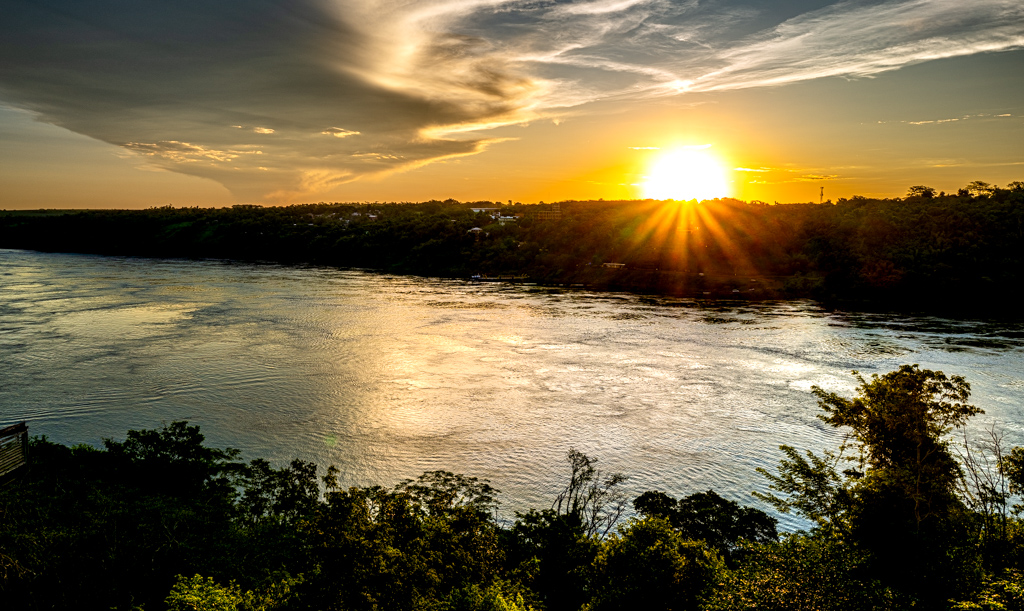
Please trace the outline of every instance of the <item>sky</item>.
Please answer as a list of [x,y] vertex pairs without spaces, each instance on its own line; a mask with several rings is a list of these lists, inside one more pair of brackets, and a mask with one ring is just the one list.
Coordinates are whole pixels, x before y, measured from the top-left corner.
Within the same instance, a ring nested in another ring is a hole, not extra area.
[[1017,0],[909,0],[832,2],[809,0],[217,0],[7,0],[0,24],[0,209],[286,204],[325,201],[550,201],[671,196],[649,186],[660,180],[676,183],[680,200],[714,163],[724,183],[715,194],[749,200],[801,202],[857,196],[902,197],[913,184],[953,191],[976,179],[1002,186],[1024,178],[1024,4]]

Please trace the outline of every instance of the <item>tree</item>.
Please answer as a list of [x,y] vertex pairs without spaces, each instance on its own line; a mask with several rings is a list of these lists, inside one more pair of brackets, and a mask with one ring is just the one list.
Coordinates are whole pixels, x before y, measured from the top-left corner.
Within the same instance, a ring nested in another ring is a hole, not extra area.
[[950,609],[954,611],[1019,611],[1024,610],[1024,575],[1019,571],[1011,570],[996,578],[991,577],[987,578],[981,590],[970,600],[952,602]]
[[232,473],[241,465],[232,461],[236,452],[206,447],[198,428],[177,421],[161,430],[129,431],[125,442],[106,441],[107,451],[85,446],[66,447],[40,440],[32,441],[31,470],[16,486],[0,487],[0,567],[7,568],[8,576],[0,579],[0,596],[10,608],[160,608],[174,575],[200,573],[220,579],[232,572],[248,583],[278,562],[261,563],[255,572],[240,575],[239,566],[252,566],[244,558],[252,555],[256,542],[234,526],[236,493]]
[[241,472],[240,478],[243,490],[239,511],[247,523],[254,524],[266,519],[287,524],[294,524],[312,514],[315,510],[320,499],[320,491],[316,475],[318,470],[316,464],[295,459],[287,468],[275,469],[264,459],[254,459]]
[[521,577],[521,581],[536,594],[543,607],[549,609],[579,609],[589,598],[589,569],[601,547],[600,542],[596,537],[586,535],[578,516],[573,514],[559,515],[553,510],[531,511],[516,514],[517,519],[511,530],[508,544],[510,564]]
[[981,196],[987,196],[993,194],[996,190],[995,186],[983,181],[973,181],[966,186],[966,190],[972,195],[976,197]]
[[556,497],[550,510],[516,513],[517,519],[511,531],[512,563],[522,573],[545,606],[551,609],[577,609],[588,600],[588,570],[601,547],[599,537],[605,536],[622,515],[627,501],[625,494],[618,488],[627,478],[618,472],[605,476],[594,466],[597,461],[574,449],[569,449],[566,458],[570,468],[569,481]]
[[242,594],[237,586],[232,583],[225,587],[216,583],[212,577],[204,579],[201,575],[197,574],[190,578],[179,575],[175,584],[165,602],[169,611],[236,611],[243,600]]
[[724,568],[721,558],[702,542],[687,540],[665,520],[654,516],[641,520],[633,520],[605,543],[594,563],[594,595],[589,608],[595,611],[638,609],[684,611],[698,608],[701,600],[719,580]]
[[499,546],[499,531],[491,513],[494,503],[490,486],[475,479],[443,471],[435,471],[402,483],[390,490],[381,487],[337,489],[336,482],[327,481],[330,490],[308,525],[313,554],[319,570],[308,581],[306,590],[322,609],[392,609],[396,611],[420,609],[429,601],[440,601],[473,584],[482,586],[490,582],[504,559],[504,551]]
[[981,409],[967,403],[971,387],[962,376],[947,377],[941,372],[922,370],[916,365],[903,365],[897,370],[881,376],[873,375],[870,382],[854,372],[860,384],[858,397],[849,400],[816,386],[812,389],[826,415],[819,415],[820,419],[834,427],[849,429],[842,449],[852,448],[858,454],[852,458],[864,472],[861,488],[877,485],[897,490],[912,502],[914,523],[918,526],[928,517],[944,517],[956,502],[955,489],[960,473],[960,468],[945,437],[952,429],[963,427],[971,416],[982,413]]
[[748,546],[744,562],[735,570],[726,571],[721,585],[704,606],[705,611],[893,611],[913,608],[913,601],[887,587],[865,569],[864,553],[844,541],[818,533],[797,533],[784,536],[781,542]]
[[521,593],[509,591],[508,584],[497,582],[483,588],[476,584],[471,584],[454,592],[433,609],[440,611],[533,611],[533,607],[526,603]]
[[[1009,453],[999,457],[999,468],[1001,473],[1009,483],[1010,493],[1015,495],[1024,496],[1024,447],[1017,446],[1011,449]],[[1013,506],[1013,511],[1018,514],[1024,513],[1024,504],[1017,504]]]
[[936,193],[935,189],[933,188],[921,185],[916,185],[909,188],[907,197],[920,197],[930,199],[934,197]]
[[605,536],[614,526],[625,510],[627,498],[619,487],[628,478],[619,472],[605,476],[594,465],[597,461],[572,448],[567,452],[567,461],[570,466],[570,481],[552,504],[552,509],[556,514],[577,516],[588,536]]
[[192,578],[178,575],[170,593],[164,601],[168,611],[271,611],[284,607],[293,596],[292,588],[301,582],[301,578],[285,578],[257,591],[243,591],[233,580],[226,586],[221,586],[211,577],[204,578],[201,574],[195,574]]
[[[948,377],[941,372],[921,369],[916,365],[902,365],[898,370],[868,380],[854,372],[860,382],[857,395],[851,400],[812,386],[824,413],[819,418],[834,427],[847,431],[838,454],[827,453],[822,459],[809,452],[806,460],[795,448],[783,447],[788,459],[782,461],[778,475],[767,474],[774,490],[785,493],[787,497],[761,496],[783,511],[794,509],[819,522],[818,536],[854,545],[881,581],[896,587],[931,607],[969,591],[980,579],[981,562],[970,517],[958,494],[963,475],[946,435],[954,429],[963,427],[970,417],[982,411],[969,403],[970,385],[960,376]],[[842,458],[855,464],[840,474],[837,463]]]
[[941,372],[921,369],[916,365],[903,365],[897,370],[867,380],[855,372],[860,383],[857,396],[850,399],[812,387],[825,414],[818,417],[828,424],[848,431],[841,451],[854,450],[850,458],[858,467],[849,471],[847,485],[851,495],[848,533],[853,543],[866,551],[878,576],[919,598],[925,605],[936,605],[970,589],[980,576],[981,566],[967,513],[956,492],[962,473],[946,435],[954,429],[963,427],[969,418],[983,411],[968,403],[971,387],[961,375],[948,377]]
[[396,487],[397,492],[407,494],[410,498],[424,513],[435,516],[447,515],[464,508],[478,513],[485,518],[493,515],[498,505],[495,496],[499,491],[490,486],[488,481],[446,471],[434,471],[424,473],[415,480],[406,480]]
[[850,477],[859,474],[852,469],[841,475],[837,469],[838,456],[827,450],[822,458],[808,450],[804,458],[797,449],[785,444],[779,447],[788,458],[781,459],[777,476],[760,467],[756,470],[770,480],[770,488],[786,495],[781,497],[768,493],[753,492],[754,496],[769,503],[782,513],[795,512],[813,521],[821,528],[833,529],[840,528],[852,503],[852,493],[850,489]]
[[230,477],[243,470],[243,465],[236,461],[240,450],[211,448],[203,444],[205,438],[198,426],[191,426],[185,421],[175,421],[159,430],[129,430],[123,443],[105,438],[104,445],[117,468],[136,475],[141,483],[145,483],[164,492],[185,496],[193,495],[201,491],[219,495],[231,492]]
[[732,559],[743,540],[753,543],[766,543],[778,540],[776,520],[762,511],[751,507],[742,507],[738,503],[723,498],[712,490],[702,493],[696,493],[677,500],[662,492],[649,491],[636,498],[633,502],[634,507],[640,515],[665,519],[684,539],[704,541],[708,546],[716,550],[726,559]]
[[1012,454],[1005,451],[1003,445],[1003,436],[993,427],[988,430],[985,438],[970,442],[965,432],[963,445],[957,449],[963,473],[960,485],[960,496],[967,507],[975,517],[978,531],[980,548],[987,568],[997,570],[1003,569],[1006,558],[1009,540],[1009,501],[1012,489],[1016,488],[1007,475],[1013,468]]

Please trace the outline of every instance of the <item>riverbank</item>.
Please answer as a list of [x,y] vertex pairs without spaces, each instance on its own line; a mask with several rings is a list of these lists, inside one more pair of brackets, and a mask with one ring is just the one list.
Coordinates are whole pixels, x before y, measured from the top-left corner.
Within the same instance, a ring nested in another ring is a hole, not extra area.
[[956,196],[886,200],[853,199],[833,204],[766,205],[725,199],[698,203],[637,201],[619,202],[562,202],[557,209],[517,204],[496,212],[453,201],[412,204],[323,204],[281,207],[237,206],[223,209],[163,208],[144,210],[37,211],[0,213],[0,247],[46,251],[158,257],[207,258],[322,265],[444,278],[507,277],[549,285],[709,299],[815,299],[830,306],[984,316],[1011,314],[1019,310],[1015,297],[1024,263],[1020,242],[1024,237],[1024,192],[999,190],[986,197]]

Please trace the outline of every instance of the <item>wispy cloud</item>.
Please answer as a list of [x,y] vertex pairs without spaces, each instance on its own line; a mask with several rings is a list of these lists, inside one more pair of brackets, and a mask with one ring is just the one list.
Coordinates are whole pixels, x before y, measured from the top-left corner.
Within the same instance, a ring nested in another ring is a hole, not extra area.
[[924,125],[933,125],[953,123],[977,119],[996,118],[1006,118],[1014,116],[1009,113],[994,115],[990,113],[978,113],[976,114],[966,114],[959,117],[934,118],[930,119],[910,120],[900,120],[878,121],[874,123],[879,124],[901,124],[917,126]]
[[845,179],[850,177],[833,172],[841,168],[827,168],[765,167],[755,168],[738,167],[733,170],[749,175],[743,179],[746,183],[765,185],[784,184],[806,182],[825,182]]
[[836,174],[807,174],[791,179],[795,182],[815,182],[835,180],[840,178],[840,176]]
[[967,3],[956,0],[912,0],[878,3],[842,2],[789,20],[740,44],[722,50],[715,55],[724,65],[694,79],[693,90],[714,90],[782,84],[831,76],[863,77],[930,60],[1024,47],[1024,5],[1017,1],[983,0]]
[[144,156],[157,157],[175,163],[215,162],[220,163],[232,162],[244,155],[262,155],[262,150],[219,150],[185,142],[175,141],[161,141],[153,143],[129,142],[123,144],[124,148]]
[[333,136],[339,138],[344,138],[352,136],[359,135],[360,133],[359,131],[349,130],[341,128],[335,127],[331,127],[321,132],[321,134]]
[[604,15],[621,12],[636,6],[653,3],[649,0],[597,0],[589,2],[576,2],[557,6],[551,13],[557,15],[570,15],[574,16],[583,15]]

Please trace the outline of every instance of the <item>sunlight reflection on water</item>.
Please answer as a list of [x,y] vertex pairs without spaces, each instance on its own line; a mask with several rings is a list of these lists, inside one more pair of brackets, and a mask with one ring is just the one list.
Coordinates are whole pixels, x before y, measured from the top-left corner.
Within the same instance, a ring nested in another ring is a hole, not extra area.
[[886,372],[905,362],[963,375],[972,383],[975,403],[988,412],[974,421],[975,429],[997,422],[1011,443],[1023,443],[1024,325],[917,317],[826,312],[810,302],[702,306],[694,301],[401,277],[325,269],[0,251],[0,425],[27,418],[32,432],[60,442],[99,444],[103,437],[123,438],[125,431],[185,418],[202,426],[209,442],[282,463],[294,457],[339,466],[345,484],[391,484],[430,469],[446,469],[490,479],[501,491],[506,511],[547,506],[563,480],[563,455],[571,445],[599,459],[602,468],[628,473],[630,490],[662,489],[676,495],[713,488],[730,498],[751,504],[750,490],[764,490],[764,481],[753,469],[777,464],[779,443],[816,450],[837,445],[839,435],[818,420],[811,385],[850,394],[855,385],[849,371]]

